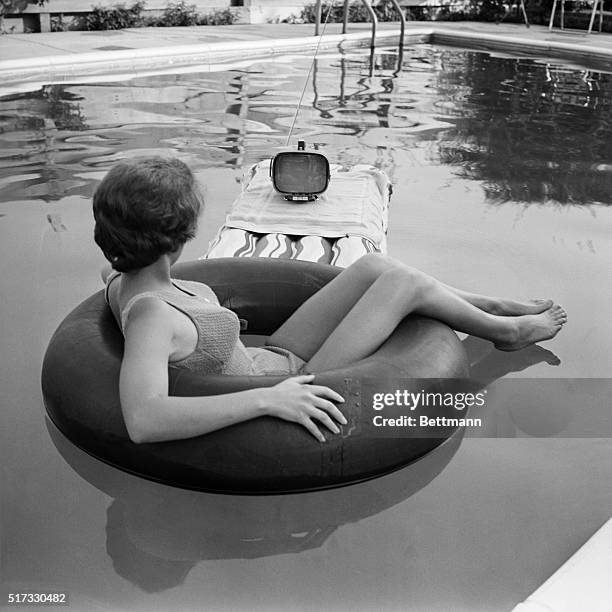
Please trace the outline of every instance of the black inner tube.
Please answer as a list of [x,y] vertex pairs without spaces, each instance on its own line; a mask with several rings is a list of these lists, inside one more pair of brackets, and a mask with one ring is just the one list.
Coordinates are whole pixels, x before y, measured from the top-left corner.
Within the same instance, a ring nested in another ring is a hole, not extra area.
[[[467,357],[455,333],[441,322],[421,317],[407,317],[373,355],[352,365],[317,375],[314,382],[332,387],[346,398],[342,410],[349,421],[340,435],[328,434],[326,444],[318,443],[303,427],[267,416],[192,439],[135,445],[127,436],[118,395],[118,380],[123,348],[123,337],[100,291],[81,303],[61,324],[51,340],[43,362],[42,384],[46,410],[57,427],[74,443],[92,455],[123,470],[164,483],[190,489],[249,494],[294,492],[329,488],[366,480],[395,470],[423,456],[452,434],[455,428],[411,431],[400,437],[382,437],[372,424],[372,411],[362,393],[362,381],[400,378],[418,380],[423,387],[443,379],[460,379],[468,376]],[[222,303],[248,322],[247,333],[269,335],[305,301],[342,270],[333,266],[288,260],[227,258],[177,264],[172,271],[174,278],[204,282],[214,290]],[[183,396],[214,395],[275,384],[286,377],[203,375],[170,367],[169,394]],[[434,416],[456,416],[453,409],[440,407]]]

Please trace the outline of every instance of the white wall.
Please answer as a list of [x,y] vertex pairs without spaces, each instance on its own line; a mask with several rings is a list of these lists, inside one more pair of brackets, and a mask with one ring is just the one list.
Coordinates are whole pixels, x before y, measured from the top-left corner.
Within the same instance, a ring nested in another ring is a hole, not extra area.
[[273,21],[280,21],[292,15],[298,16],[305,5],[312,2],[308,0],[244,0],[244,8],[240,10],[244,17],[244,22],[251,23],[265,23]]

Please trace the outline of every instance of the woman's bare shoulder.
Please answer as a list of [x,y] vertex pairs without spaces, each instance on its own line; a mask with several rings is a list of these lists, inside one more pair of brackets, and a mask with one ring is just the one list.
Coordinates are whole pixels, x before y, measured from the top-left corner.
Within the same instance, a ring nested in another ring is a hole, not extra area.
[[[167,332],[173,334],[173,308],[158,296],[153,293],[141,293],[131,299],[121,313],[122,325],[125,335],[132,333],[145,334],[154,337],[159,337],[163,335]],[[154,334],[149,333],[154,329]]]
[[[109,278],[114,271],[111,265],[107,264],[102,267],[102,268],[100,273],[102,281],[106,284]],[[118,272],[117,275],[119,274]]]

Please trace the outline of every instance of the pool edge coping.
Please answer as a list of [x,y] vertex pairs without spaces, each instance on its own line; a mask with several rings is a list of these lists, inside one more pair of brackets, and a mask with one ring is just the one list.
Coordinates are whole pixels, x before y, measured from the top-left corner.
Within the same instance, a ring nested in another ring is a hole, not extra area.
[[[1,95],[33,90],[47,84],[118,80],[156,74],[202,71],[207,72],[233,68],[231,62],[241,64],[285,54],[348,49],[370,47],[371,31],[359,32],[275,39],[192,44],[105,51],[95,51],[0,61]],[[450,30],[446,28],[427,25],[405,32],[404,44],[436,44],[554,59],[591,64],[595,61],[609,62],[612,72],[612,50],[592,44],[585,44],[547,39],[541,40],[519,34],[495,34],[483,32]],[[400,28],[381,30],[376,39],[382,45],[399,44]]]

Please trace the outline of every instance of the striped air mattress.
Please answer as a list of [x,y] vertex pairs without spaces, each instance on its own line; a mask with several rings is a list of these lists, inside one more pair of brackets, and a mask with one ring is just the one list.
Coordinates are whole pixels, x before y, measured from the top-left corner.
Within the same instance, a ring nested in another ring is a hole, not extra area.
[[245,173],[240,194],[234,202],[224,224],[217,233],[203,259],[227,257],[262,257],[288,259],[326,263],[344,268],[368,252],[385,252],[391,184],[386,174],[372,166],[360,165],[345,169],[337,165],[331,165],[331,177],[328,190],[314,202],[296,203],[288,202],[274,190],[269,174],[270,160],[264,160],[254,165]]

